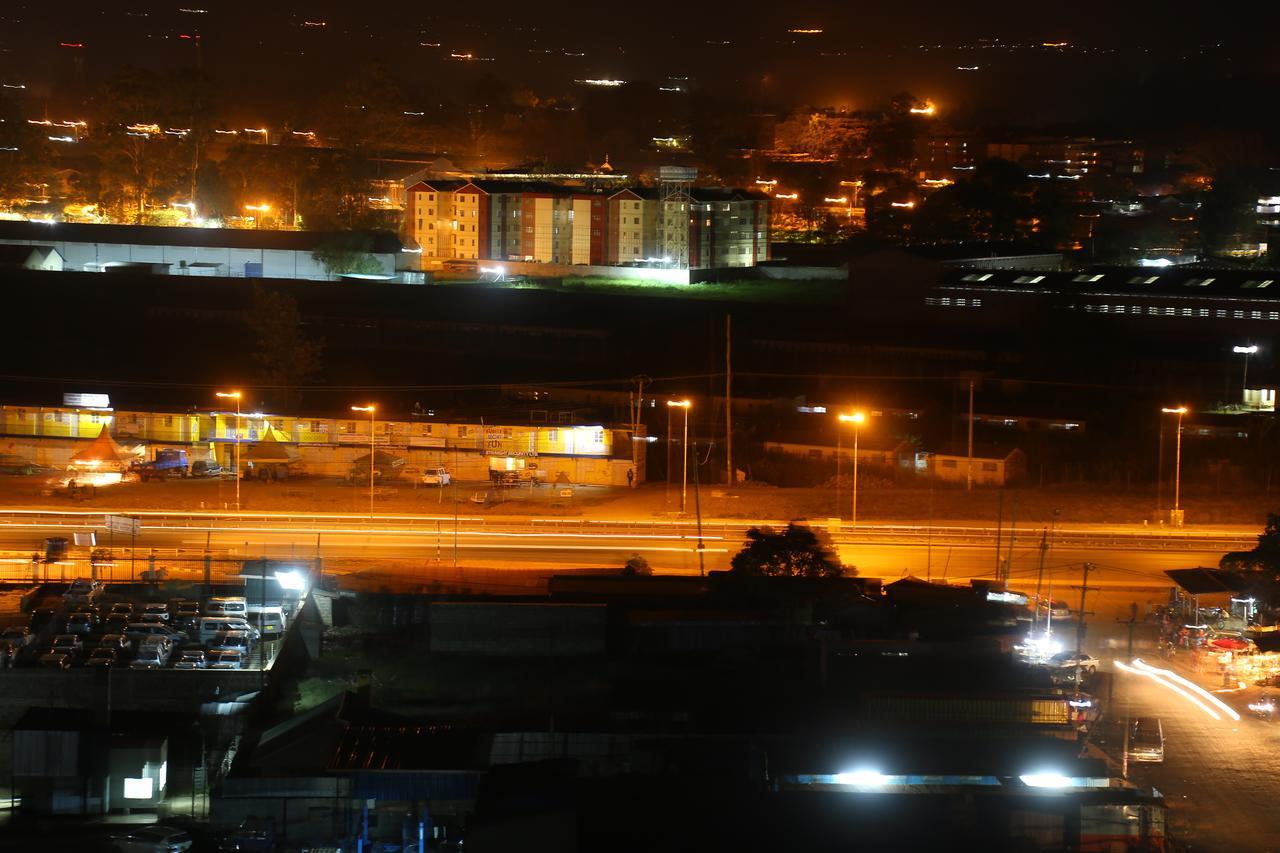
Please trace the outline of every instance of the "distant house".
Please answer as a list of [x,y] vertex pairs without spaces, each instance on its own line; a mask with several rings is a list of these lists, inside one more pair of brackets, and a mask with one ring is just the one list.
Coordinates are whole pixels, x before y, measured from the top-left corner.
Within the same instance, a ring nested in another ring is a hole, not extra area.
[[1024,452],[1015,448],[1002,448],[990,445],[975,445],[971,459],[964,444],[948,446],[945,450],[926,455],[924,468],[940,481],[966,483],[972,471],[972,482],[979,485],[1007,485],[1024,477],[1026,472],[1026,457]]
[[[838,458],[845,461],[851,461],[854,453],[853,442],[851,438],[838,447],[834,445],[796,441],[768,441],[763,443],[763,449],[767,452],[774,452],[812,459],[834,461]],[[863,436],[858,444],[857,455],[860,464],[898,465],[909,463],[913,447],[908,442],[892,439],[883,441]]]
[[63,257],[53,246],[35,245],[8,245],[0,244],[0,268],[17,268],[48,271],[62,271],[64,267]]

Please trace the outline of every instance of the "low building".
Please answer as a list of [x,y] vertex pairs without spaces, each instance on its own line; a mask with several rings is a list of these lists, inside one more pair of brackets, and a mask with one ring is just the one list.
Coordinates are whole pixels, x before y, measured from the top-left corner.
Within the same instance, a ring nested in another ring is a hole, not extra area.
[[[57,253],[61,266],[41,266],[35,268],[101,272],[122,268],[135,271],[141,263],[152,273],[227,277],[329,280],[335,277],[315,255],[329,243],[340,240],[344,244],[350,243],[350,234],[335,235],[323,232],[89,224],[85,223],[0,221],[0,245],[39,247]],[[385,232],[372,232],[366,235],[370,255],[375,259],[383,276],[394,276],[402,264],[403,245],[395,235]],[[47,254],[44,263],[51,263]]]
[[1003,448],[991,445],[974,445],[971,457],[964,445],[952,445],[939,452],[926,454],[925,466],[930,475],[943,482],[966,483],[972,478],[973,484],[1003,486],[1018,481],[1026,475],[1026,455],[1019,449]]

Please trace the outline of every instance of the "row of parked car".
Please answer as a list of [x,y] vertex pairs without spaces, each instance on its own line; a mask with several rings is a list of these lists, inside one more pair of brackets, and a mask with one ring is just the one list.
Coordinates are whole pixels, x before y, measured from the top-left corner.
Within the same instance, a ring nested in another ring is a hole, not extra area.
[[52,668],[129,666],[143,670],[171,666],[181,669],[239,669],[260,639],[276,639],[284,633],[284,615],[277,606],[252,615],[253,623],[243,597],[212,598],[203,603],[187,600],[138,604],[123,600],[108,605],[101,603],[101,587],[97,581],[77,581],[63,598],[63,608],[43,607],[32,612],[28,625],[13,625],[0,632],[0,647],[9,665],[32,663]]

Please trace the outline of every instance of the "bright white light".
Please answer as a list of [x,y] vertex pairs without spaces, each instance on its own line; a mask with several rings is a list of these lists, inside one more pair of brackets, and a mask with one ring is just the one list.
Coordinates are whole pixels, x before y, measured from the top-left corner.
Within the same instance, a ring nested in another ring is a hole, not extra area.
[[1050,771],[1020,775],[1020,779],[1025,786],[1036,788],[1066,788],[1072,785],[1071,779],[1057,772]]
[[836,773],[833,780],[838,784],[860,787],[876,787],[884,785],[888,777],[873,769],[862,768],[850,772]]
[[1256,354],[1259,349],[1257,345],[1252,345],[1248,346],[1233,346],[1233,352],[1239,354]]
[[580,84],[602,87],[619,87],[625,85],[626,81],[618,79],[602,78],[594,79],[582,79],[574,81]]
[[305,585],[305,578],[302,573],[296,570],[276,571],[275,577],[282,589],[293,590],[302,590]]
[[1143,267],[1155,267],[1162,268],[1172,266],[1172,261],[1166,258],[1158,258],[1156,259],[1139,259],[1139,265]]
[[123,781],[123,797],[126,799],[135,799],[144,800],[151,799],[153,795],[154,783],[150,777],[136,778],[129,778],[125,777]]
[[1217,708],[1230,718],[1237,721],[1241,718],[1236,711],[1203,688],[1180,675],[1169,670],[1153,667],[1139,659],[1135,659],[1133,665],[1141,670],[1157,673],[1160,677],[1174,681],[1201,697]]

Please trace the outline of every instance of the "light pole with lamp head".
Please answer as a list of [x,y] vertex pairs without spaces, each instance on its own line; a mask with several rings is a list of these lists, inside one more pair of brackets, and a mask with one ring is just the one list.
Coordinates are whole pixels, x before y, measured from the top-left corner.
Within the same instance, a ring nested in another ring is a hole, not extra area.
[[851,517],[851,526],[856,526],[857,520],[858,457],[859,434],[861,425],[865,420],[865,414],[861,411],[850,414],[842,414],[837,417],[841,423],[852,423],[854,427],[853,474]]
[[376,406],[372,403],[365,406],[351,406],[351,410],[357,412],[367,412],[370,417],[370,454],[369,465],[370,469],[369,492],[369,510],[371,517],[374,513],[374,483],[375,461],[375,422]]
[[235,478],[236,511],[239,512],[241,507],[240,500],[240,457],[239,453],[240,435],[240,406],[242,394],[239,390],[230,392],[215,392],[218,398],[235,399],[236,410],[234,456]]
[[1250,356],[1257,353],[1260,348],[1256,345],[1239,346],[1238,345],[1233,347],[1233,353],[1244,355],[1244,361],[1242,383],[1242,393],[1241,402],[1246,405],[1248,368]]
[[1175,462],[1175,497],[1174,506],[1171,516],[1171,522],[1174,527],[1182,527],[1182,511],[1180,505],[1180,480],[1182,423],[1183,417],[1189,410],[1185,405],[1176,407],[1164,407],[1161,411],[1165,414],[1177,414]]
[[684,410],[682,449],[683,463],[682,468],[681,511],[682,515],[686,512],[688,469],[688,418],[691,401],[687,399],[679,401],[666,401],[669,408],[680,408]]

